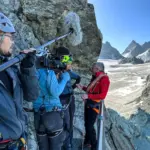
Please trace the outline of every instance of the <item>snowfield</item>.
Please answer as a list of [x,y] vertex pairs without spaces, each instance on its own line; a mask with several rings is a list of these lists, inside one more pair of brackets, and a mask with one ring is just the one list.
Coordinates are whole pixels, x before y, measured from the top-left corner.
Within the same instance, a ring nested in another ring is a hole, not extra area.
[[133,101],[138,97],[141,95],[142,91],[144,88],[147,75],[150,74],[150,63],[142,64],[138,65],[126,64],[118,64],[118,61],[116,60],[108,60],[100,59],[97,61],[100,61],[104,63],[105,65],[105,71],[108,75],[110,78],[111,83],[109,91],[107,96],[105,100],[106,107],[112,108],[113,109],[117,111],[122,115],[128,118],[129,116],[135,112],[136,112],[137,108],[137,104],[135,102],[131,102]]

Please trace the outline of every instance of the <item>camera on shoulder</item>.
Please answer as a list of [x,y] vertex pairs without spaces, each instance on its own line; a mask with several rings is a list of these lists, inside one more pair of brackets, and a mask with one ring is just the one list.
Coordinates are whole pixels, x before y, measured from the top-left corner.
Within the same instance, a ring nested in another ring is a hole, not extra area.
[[36,67],[37,69],[42,68],[47,68],[55,70],[56,68],[56,70],[60,70],[61,71],[66,69],[66,64],[62,62],[61,63],[60,57],[59,59],[56,55],[50,54],[46,54],[46,55],[38,57],[37,58],[36,63]]

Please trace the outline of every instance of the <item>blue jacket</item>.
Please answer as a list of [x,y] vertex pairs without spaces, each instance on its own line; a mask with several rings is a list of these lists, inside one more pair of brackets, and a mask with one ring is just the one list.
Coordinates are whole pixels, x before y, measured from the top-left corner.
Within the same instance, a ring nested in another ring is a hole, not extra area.
[[20,67],[20,71],[17,68],[11,67],[6,70],[13,82],[13,96],[11,95],[10,94],[1,80],[0,81],[0,134],[2,135],[3,139],[4,140],[8,139],[12,139],[14,140],[19,139],[22,134],[24,134],[27,123],[27,116],[25,112],[24,110],[23,112],[23,101],[24,99],[31,102],[32,101],[36,100],[39,95],[39,89],[38,80],[36,76],[36,70],[34,66],[30,68],[24,68]]
[[[81,80],[80,76],[71,70],[68,71],[69,74],[71,79],[68,81],[61,95],[72,94],[73,92],[73,90],[76,86],[76,84],[80,83],[80,78]],[[72,86],[71,80],[76,80]]]
[[41,88],[40,95],[37,100],[33,103],[33,107],[36,112],[37,112],[42,105],[44,105],[46,109],[47,112],[51,112],[54,107],[57,107],[61,109],[62,107],[59,97],[62,92],[63,91],[66,84],[69,79],[70,81],[70,77],[68,73],[66,72],[61,74],[60,79],[60,80],[59,84],[55,74],[53,70],[43,69],[38,69],[37,71],[37,75],[39,80],[40,90]]

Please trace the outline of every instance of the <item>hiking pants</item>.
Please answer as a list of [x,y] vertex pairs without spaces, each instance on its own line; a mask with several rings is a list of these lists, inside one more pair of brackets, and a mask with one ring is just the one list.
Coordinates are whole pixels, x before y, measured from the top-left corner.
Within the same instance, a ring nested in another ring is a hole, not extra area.
[[64,130],[66,134],[66,137],[64,143],[64,150],[69,150],[67,149],[72,148],[73,132],[73,121],[75,109],[75,99],[73,95],[63,95],[59,97],[61,98],[60,99],[63,106],[64,105],[69,104],[69,103],[71,99],[71,102],[69,106],[67,110],[65,110],[64,121]]
[[62,112],[52,111],[54,112],[48,112],[44,113],[41,117],[40,113],[34,113],[34,117],[35,127],[37,135],[37,139],[39,147],[39,150],[61,150],[61,148],[65,139],[65,133],[63,131],[63,117]]
[[85,129],[86,133],[85,138],[85,143],[87,144],[91,144],[92,148],[96,148],[97,144],[96,136],[96,132],[94,126],[95,123],[97,118],[97,114],[93,109],[89,107],[87,108],[86,104],[85,106],[84,117],[85,125]]

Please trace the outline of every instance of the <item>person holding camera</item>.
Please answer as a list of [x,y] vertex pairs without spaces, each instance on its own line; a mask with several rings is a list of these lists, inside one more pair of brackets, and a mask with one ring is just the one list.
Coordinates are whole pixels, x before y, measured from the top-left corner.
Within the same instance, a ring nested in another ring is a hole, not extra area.
[[[65,111],[64,122],[64,130],[66,134],[66,136],[63,147],[64,150],[71,150],[73,145],[72,143],[73,137],[73,120],[75,109],[75,98],[73,94],[73,90],[76,88],[76,84],[79,84],[81,79],[80,76],[73,71],[72,70],[72,56],[67,48],[63,47],[61,47],[57,49],[56,50],[57,57],[61,57],[62,58],[61,61],[66,64],[65,69],[69,74],[70,75],[70,79],[67,83],[61,95],[60,94],[60,98],[62,105],[67,107]],[[75,81],[72,86],[71,80],[75,80]],[[65,55],[66,54],[68,55]]]
[[[70,76],[68,72],[60,70],[59,74],[55,74],[55,71],[48,67],[53,65],[52,64],[57,65],[52,67],[54,68],[53,69],[59,65],[61,61],[61,57],[58,58],[54,58],[58,60],[52,60],[55,62],[47,61],[49,60],[46,61],[51,63],[46,67],[45,65],[44,67],[37,70],[37,75],[38,77],[41,90],[40,95],[37,100],[33,103],[34,113],[34,118],[35,126],[39,148],[41,150],[61,150],[65,137],[65,133],[63,132],[64,128],[64,122],[63,124],[64,114],[63,109],[60,100],[59,96],[63,91],[65,87],[67,82],[70,80]],[[61,64],[63,65],[59,68],[63,69],[61,68],[65,64]],[[58,64],[56,64],[55,64],[57,62]]]
[[[20,65],[20,70],[15,66],[9,67],[9,68],[5,70],[0,72],[0,150],[11,150],[9,149],[15,150],[13,149],[18,150],[25,147],[25,140],[26,130],[25,130],[27,123],[27,116],[23,109],[23,102],[24,98],[27,101],[32,101],[36,100],[39,95],[39,89],[38,80],[36,76],[35,60],[36,58],[35,54],[34,49],[30,49],[28,50],[24,50],[21,52],[26,54],[26,58],[23,59]],[[16,32],[14,27],[12,23],[4,14],[0,12],[0,63],[1,65],[5,63],[11,55],[12,53],[12,47],[14,43],[13,35]]]

